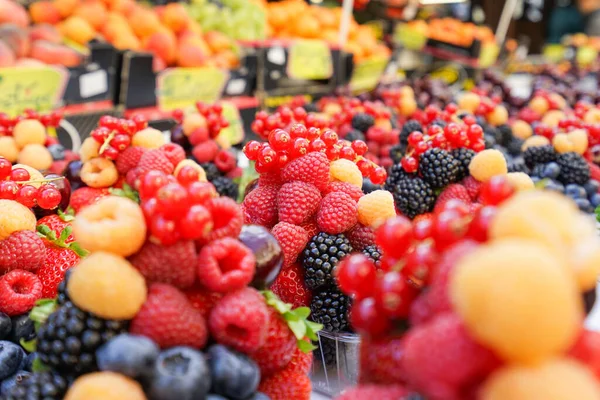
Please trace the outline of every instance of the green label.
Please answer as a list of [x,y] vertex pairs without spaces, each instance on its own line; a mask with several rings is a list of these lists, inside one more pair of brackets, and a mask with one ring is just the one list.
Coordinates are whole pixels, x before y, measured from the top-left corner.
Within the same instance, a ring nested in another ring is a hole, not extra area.
[[499,47],[494,43],[489,44],[484,44],[481,48],[479,59],[479,67],[487,67],[491,66],[496,62],[499,52]]
[[227,149],[234,145],[241,143],[244,137],[244,131],[243,122],[238,109],[233,103],[226,101],[222,101],[221,104],[223,108],[223,115],[230,124],[227,128],[222,129],[216,140],[221,146],[223,148]]
[[203,67],[199,68],[174,68],[166,70],[158,75],[157,80],[157,99],[160,110],[168,110],[181,109],[194,104],[199,101],[207,103],[213,103],[219,100],[221,96],[229,75],[227,71],[212,67]]
[[425,46],[428,39],[426,35],[412,28],[407,24],[398,24],[394,31],[394,41],[402,45],[406,48],[412,50],[421,50]]
[[389,62],[389,57],[382,57],[380,58],[375,58],[366,60],[354,66],[354,69],[350,83],[350,87],[352,91],[368,91],[374,89],[377,85]]
[[592,47],[588,46],[582,46],[577,49],[576,56],[576,60],[578,64],[583,65],[589,65],[593,63],[597,59],[598,55],[598,51]]
[[298,40],[293,43],[289,49],[289,56],[287,66],[287,72],[288,76],[295,79],[310,80],[318,80],[329,79],[333,73],[333,64],[331,51],[326,42],[318,40]]

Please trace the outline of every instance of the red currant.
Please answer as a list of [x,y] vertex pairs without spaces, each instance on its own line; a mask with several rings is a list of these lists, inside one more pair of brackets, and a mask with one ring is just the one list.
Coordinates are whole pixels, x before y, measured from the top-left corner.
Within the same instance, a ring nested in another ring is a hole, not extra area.
[[139,115],[135,115],[132,119],[136,127],[136,131],[139,131],[146,128],[148,126],[148,122],[146,118],[144,116],[137,114]]
[[100,118],[99,122],[99,126],[102,127],[109,128],[107,129],[111,130],[115,129],[118,123],[118,119],[114,117],[107,115],[105,115]]
[[293,141],[293,145],[290,152],[290,156],[293,158],[297,158],[302,156],[308,153],[310,144],[309,140],[305,138],[297,138]]
[[301,124],[293,124],[290,129],[290,134],[291,138],[295,139],[296,138],[307,138],[308,136],[308,132],[305,126]]
[[364,141],[360,140],[356,140],[351,143],[352,148],[358,156],[362,156],[363,155],[368,151],[368,147],[366,143]]
[[464,237],[468,228],[467,222],[458,210],[444,210],[434,217],[432,231],[432,236],[435,241],[436,248],[442,250],[448,247]]
[[12,165],[9,161],[5,158],[0,157],[0,181],[4,180],[11,175]]
[[118,152],[123,152],[131,143],[131,137],[125,134],[118,134],[110,141],[110,145],[115,148]]
[[464,117],[463,120],[464,123],[469,126],[475,124],[476,122],[476,118],[472,115],[468,115]]
[[172,116],[175,121],[179,123],[183,122],[184,114],[183,110],[179,109],[177,109],[172,112]]
[[340,150],[336,147],[330,147],[328,148],[327,148],[325,153],[330,161],[334,161],[338,159],[340,154]]
[[111,146],[107,146],[99,155],[113,161],[117,159],[119,155],[119,151],[113,147]]
[[401,272],[415,287],[419,288],[426,284],[433,274],[436,265],[439,257],[435,250],[431,241],[426,241],[418,243],[407,255],[406,263]]
[[358,298],[363,298],[371,295],[376,279],[377,272],[374,263],[361,253],[357,253],[343,259],[338,265],[335,270],[337,282],[342,290],[346,293],[352,294]]
[[257,134],[263,136],[264,131],[265,129],[265,125],[263,121],[261,120],[256,120],[252,122],[251,126],[251,130]]
[[289,149],[292,144],[292,140],[289,133],[281,129],[276,129],[270,133],[269,138],[269,143],[274,150],[279,151],[285,151]]
[[350,317],[352,326],[360,332],[363,332],[376,337],[387,333],[391,328],[391,324],[386,315],[378,310],[376,300],[371,297],[359,301],[354,304]]
[[510,197],[511,197],[514,192],[514,188],[504,176],[499,175],[493,177],[488,181],[482,184],[480,194],[481,202],[485,205],[498,205]]
[[422,241],[427,239],[431,237],[433,224],[431,217],[426,219],[422,219],[414,223],[413,227],[413,231],[412,235],[415,240]]
[[16,194],[19,189],[19,187],[15,182],[11,181],[4,181],[0,182],[0,199],[14,200],[16,196]]
[[387,177],[387,173],[384,167],[376,167],[373,171],[369,177],[373,184],[378,185],[385,183]]
[[204,204],[210,199],[218,196],[215,187],[211,184],[207,182],[195,182],[190,184],[187,188],[188,193],[191,204]]
[[179,221],[179,231],[184,239],[194,240],[206,237],[213,227],[213,220],[209,211],[204,207],[200,205],[193,205],[188,211],[184,218]]
[[314,127],[310,127],[307,131],[307,139],[311,141],[313,141],[321,137],[321,132],[319,128]]
[[419,143],[423,141],[423,133],[418,131],[413,131],[408,137],[408,143],[409,145],[414,147],[418,145]]
[[332,146],[337,143],[338,139],[338,137],[337,133],[331,130],[325,130],[321,135],[321,139],[325,142],[327,146]]
[[474,151],[476,152],[480,152],[484,150],[485,150],[485,143],[483,139],[480,139],[471,144],[470,148]]
[[158,190],[156,194],[160,213],[168,218],[175,218],[183,216],[188,210],[190,205],[190,201],[188,193],[185,187],[177,183],[169,183]]
[[484,134],[483,130],[481,126],[476,124],[474,124],[468,127],[467,135],[468,139],[472,142],[482,139]]
[[424,153],[425,152],[429,149],[429,145],[427,142],[423,141],[420,142],[419,142],[414,146],[414,150],[415,154],[419,155]]
[[467,234],[468,237],[480,242],[487,242],[489,229],[491,222],[494,218],[497,213],[497,210],[495,206],[484,206],[476,212],[474,217],[469,226]]
[[185,186],[187,186],[192,183],[198,181],[200,177],[199,171],[195,168],[189,165],[184,166],[179,170],[176,178],[179,183]]
[[37,203],[40,207],[40,208],[48,210],[56,208],[60,203],[62,199],[61,196],[60,191],[52,185],[44,185],[38,190],[37,195]]
[[29,180],[30,179],[30,175],[28,171],[26,169],[22,168],[16,168],[12,170],[10,175],[10,179],[15,182],[24,182]]
[[268,165],[272,165],[275,163],[277,155],[276,151],[269,146],[264,144],[258,155],[257,161],[266,166]]
[[417,171],[418,167],[418,162],[416,158],[412,157],[404,157],[401,161],[402,168],[407,172],[409,173],[413,173]]
[[396,271],[391,271],[386,273],[377,280],[375,288],[375,300],[378,309],[382,310],[384,314],[394,318],[402,318],[407,316],[412,302],[417,292],[407,283],[402,274]]
[[413,237],[412,234],[412,226],[411,222],[408,218],[401,216],[397,216],[384,222],[375,232],[376,241],[378,245],[386,255],[390,255],[397,258],[402,257],[411,245]]
[[168,183],[166,175],[162,172],[153,170],[146,173],[143,177],[141,184],[140,190],[140,194],[143,199],[154,197],[157,191]]
[[243,151],[245,155],[248,159],[253,161],[257,160],[258,156],[258,154],[261,148],[261,144],[259,142],[255,141],[250,141],[244,146]]
[[312,152],[325,152],[327,148],[327,146],[323,140],[319,139],[316,139],[310,143],[309,150]]
[[111,131],[107,128],[102,126],[93,130],[91,133],[92,138],[98,142],[98,143],[103,144],[110,134]]
[[24,185],[17,191],[15,199],[17,201],[23,205],[29,208],[35,206],[36,202],[36,198],[38,190],[34,187],[30,185]]
[[342,146],[340,150],[340,158],[341,158],[353,161],[356,158],[356,154],[354,150],[349,146]]
[[167,246],[171,245],[175,243],[179,240],[180,234],[174,221],[168,219],[160,215],[158,215],[153,218],[150,226],[150,230],[153,237],[159,241],[163,245]]

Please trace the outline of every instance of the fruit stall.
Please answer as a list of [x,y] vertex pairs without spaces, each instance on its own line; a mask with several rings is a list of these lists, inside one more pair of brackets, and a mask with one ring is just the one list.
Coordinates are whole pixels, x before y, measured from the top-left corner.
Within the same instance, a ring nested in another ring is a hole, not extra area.
[[600,314],[595,304],[600,262],[600,41],[585,24],[560,34],[560,42],[540,36],[566,7],[585,16],[596,11],[548,2],[353,0],[199,0],[145,3],[132,0],[0,0],[0,400],[387,400],[600,400]]

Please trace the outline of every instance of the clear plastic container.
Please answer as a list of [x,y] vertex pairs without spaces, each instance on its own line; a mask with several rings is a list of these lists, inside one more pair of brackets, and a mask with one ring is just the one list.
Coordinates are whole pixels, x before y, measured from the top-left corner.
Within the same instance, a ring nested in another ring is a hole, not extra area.
[[322,331],[318,333],[319,339],[318,347],[314,352],[313,365],[311,375],[312,386],[314,391],[331,397],[335,397],[347,388],[356,384],[358,380],[359,368],[359,349],[360,339],[359,335],[348,333],[334,333]]

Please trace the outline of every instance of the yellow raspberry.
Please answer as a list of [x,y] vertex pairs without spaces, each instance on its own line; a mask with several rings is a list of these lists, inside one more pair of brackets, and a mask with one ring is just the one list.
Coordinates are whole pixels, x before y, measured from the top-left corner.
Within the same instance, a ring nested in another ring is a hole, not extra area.
[[193,160],[189,159],[185,159],[178,163],[173,173],[174,176],[177,176],[179,172],[182,168],[186,166],[190,166],[197,170],[199,173],[199,181],[203,182],[207,182],[207,179],[205,170],[197,163]]
[[598,108],[591,108],[591,109],[587,111],[584,117],[584,122],[589,123],[599,123],[600,121],[600,109]]
[[396,216],[394,201],[392,194],[390,192],[383,190],[377,190],[361,197],[358,202],[358,220],[362,225],[374,227],[386,220],[395,216]]
[[463,94],[460,98],[458,102],[458,107],[463,110],[470,112],[470,113],[474,113],[477,108],[480,104],[481,100],[480,96],[472,92],[468,92]]
[[506,160],[500,151],[493,149],[487,149],[476,154],[469,165],[470,174],[477,180],[481,182],[484,182],[497,175],[505,175],[508,171]]
[[82,162],[88,161],[99,156],[99,152],[101,144],[91,137],[87,137],[83,142],[79,151],[80,157]]
[[22,148],[29,144],[44,144],[46,140],[46,130],[42,123],[37,120],[31,119],[23,120],[16,124],[13,130],[13,137],[18,147]]
[[15,201],[2,199],[0,202],[0,241],[6,238],[14,232],[25,230],[35,231],[37,222],[36,217],[30,209]]
[[512,125],[512,131],[514,136],[523,140],[527,139],[533,135],[533,130],[530,125],[526,122],[522,120],[516,120]]
[[139,383],[129,378],[117,373],[105,371],[107,372],[98,372],[84,375],[77,379],[68,391],[64,400],[145,400],[147,399]]
[[506,124],[506,123],[508,119],[508,113],[507,109],[503,106],[501,105],[497,105],[491,113],[487,115],[488,122],[492,125],[495,126]]
[[579,288],[582,291],[587,291],[596,287],[597,279],[600,274],[600,237],[592,236],[577,243],[569,250],[569,261]]
[[520,172],[513,172],[507,174],[507,178],[510,184],[514,187],[516,191],[529,190],[534,189],[535,187],[534,183],[530,177],[526,173]]
[[525,140],[521,147],[521,151],[525,151],[527,148],[531,147],[535,147],[542,146],[550,144],[550,143],[549,139],[543,136],[535,135],[534,135]]
[[349,183],[358,187],[358,188],[362,188],[363,181],[361,172],[354,162],[346,159],[341,159],[331,162],[330,167],[330,175],[334,181],[340,181]]
[[560,120],[562,120],[565,116],[564,112],[563,112],[559,110],[550,110],[543,116],[542,120],[542,124],[551,127],[557,127]]
[[557,152],[560,153],[565,153],[574,151],[574,146],[567,134],[561,133],[555,136],[552,141],[552,144]]
[[134,135],[132,139],[132,146],[137,146],[142,147],[148,149],[157,149],[165,143],[165,139],[163,133],[153,128],[145,128]]
[[5,158],[12,163],[16,162],[19,155],[19,150],[13,137],[9,136],[0,136],[0,156]]
[[206,118],[200,114],[196,113],[185,116],[182,126],[183,131],[186,136],[190,136],[196,129],[201,128],[207,128],[207,123]]
[[18,159],[18,163],[28,165],[38,170],[45,170],[49,169],[52,165],[53,161],[53,157],[49,151],[44,145],[38,144],[28,144],[23,148],[19,154]]
[[573,150],[579,154],[583,154],[587,151],[589,143],[588,139],[588,135],[586,131],[582,129],[578,129],[573,131],[568,134],[569,139],[573,145]]
[[96,252],[86,257],[74,268],[68,283],[67,287],[70,298],[80,308],[106,319],[116,319],[120,320],[131,319],[137,314],[146,300],[147,290],[145,280],[141,273],[136,269],[124,258],[107,252]]

